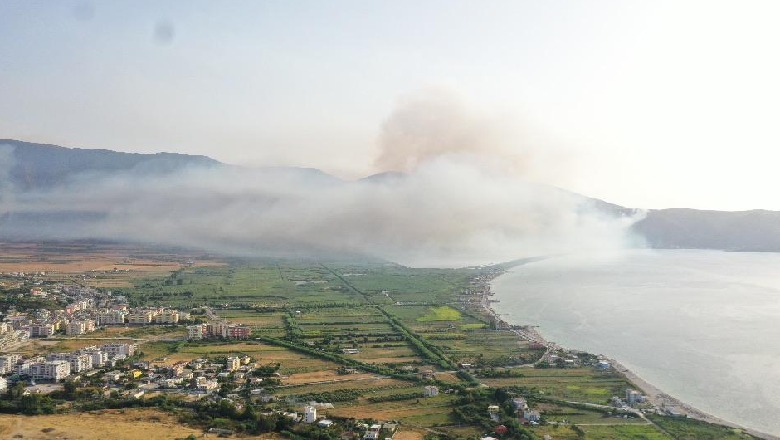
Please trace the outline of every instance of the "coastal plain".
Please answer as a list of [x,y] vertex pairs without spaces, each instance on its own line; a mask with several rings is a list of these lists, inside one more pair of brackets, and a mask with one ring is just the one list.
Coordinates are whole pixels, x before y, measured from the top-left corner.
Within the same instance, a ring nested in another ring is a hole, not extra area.
[[[221,359],[232,356],[247,356],[260,368],[273,368],[274,374],[263,384],[263,402],[243,387],[210,396],[149,388],[131,404],[140,408],[99,413],[116,426],[158,416],[157,428],[170,427],[171,437],[144,434],[142,428],[128,438],[184,438],[191,434],[199,437],[215,426],[241,438],[361,438],[360,422],[397,422],[396,439],[479,438],[491,433],[501,438],[604,439],[741,439],[754,438],[736,429],[655,414],[646,407],[627,409],[610,406],[611,399],[637,387],[613,368],[598,368],[598,357],[540,342],[532,328],[508,325],[491,309],[490,281],[509,267],[500,265],[450,269],[418,269],[381,261],[260,259],[237,259],[173,250],[158,250],[141,247],[85,244],[2,244],[8,251],[0,269],[3,310],[62,309],[57,300],[28,297],[27,291],[70,283],[93,287],[126,298],[130,307],[166,307],[186,311],[198,319],[218,319],[251,327],[251,338],[244,340],[189,340],[182,325],[106,326],[86,335],[71,337],[58,334],[42,339],[31,339],[13,351],[30,356],[68,351],[106,341],[131,341],[138,346],[134,361],[150,368],[165,368],[199,359]],[[70,418],[97,419],[82,401],[56,400],[56,414],[27,417],[8,415],[0,417],[1,435],[20,433],[25,438],[56,438],[57,431],[40,431]],[[272,428],[260,437],[243,430],[247,406],[268,414],[300,412],[312,400],[324,404],[318,414],[336,422],[327,432],[294,427]],[[215,400],[234,407],[233,416],[194,419],[186,407],[175,402]],[[531,422],[511,402],[520,397],[541,417]],[[66,438],[104,438],[81,434],[67,433]],[[36,273],[35,277],[19,276],[19,272]],[[499,425],[510,431],[496,435]],[[144,384],[132,382],[128,388]]]

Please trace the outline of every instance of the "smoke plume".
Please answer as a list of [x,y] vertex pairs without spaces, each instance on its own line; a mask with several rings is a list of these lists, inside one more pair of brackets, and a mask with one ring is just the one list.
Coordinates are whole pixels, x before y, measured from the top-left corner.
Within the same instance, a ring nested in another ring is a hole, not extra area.
[[630,219],[616,218],[591,209],[587,199],[559,189],[524,181],[515,166],[507,167],[507,156],[522,162],[523,155],[512,154],[486,122],[449,98],[427,96],[403,103],[384,124],[378,165],[385,170],[402,170],[404,174],[380,175],[356,181],[343,181],[314,170],[294,168],[248,169],[229,167],[192,167],[174,172],[139,177],[137,173],[114,173],[110,175],[86,174],[54,189],[17,194],[14,218],[0,225],[0,234],[17,238],[93,238],[147,242],[195,247],[237,255],[333,255],[339,253],[364,254],[416,266],[448,266],[490,263],[537,255],[618,249],[625,246]]
[[11,182],[11,178],[10,174],[14,164],[13,153],[13,146],[4,144],[0,144],[0,219],[3,219],[8,213],[12,211],[14,196],[14,189]]

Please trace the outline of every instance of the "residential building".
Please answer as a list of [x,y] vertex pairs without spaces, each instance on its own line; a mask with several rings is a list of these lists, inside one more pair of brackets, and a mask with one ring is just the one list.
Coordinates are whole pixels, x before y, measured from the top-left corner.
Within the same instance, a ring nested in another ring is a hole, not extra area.
[[70,373],[76,373],[91,370],[93,367],[91,356],[87,354],[69,353],[54,353],[47,356],[48,361],[60,360],[67,361],[70,366]]
[[30,326],[30,337],[47,337],[53,335],[55,331],[54,324],[35,324]]
[[95,322],[92,320],[75,320],[68,323],[65,328],[66,335],[80,335],[84,334],[89,333],[95,330]]
[[187,327],[188,331],[188,339],[193,340],[198,340],[206,338],[248,339],[251,334],[251,328],[245,325],[237,324],[229,324],[223,321],[214,321],[206,324],[192,325]]
[[135,345],[133,344],[111,343],[113,344],[107,344],[102,346],[101,349],[104,352],[111,358],[119,356],[132,356],[135,352]]
[[524,411],[528,409],[528,407],[526,399],[522,397],[517,397],[512,399],[513,406],[516,411]]
[[427,397],[434,397],[438,395],[439,394],[439,390],[437,386],[429,385],[428,385],[424,387],[424,396]]
[[304,409],[304,422],[309,424],[312,423],[316,422],[317,415],[317,411],[315,407],[311,406],[306,406]]
[[54,360],[40,363],[35,363],[29,366],[29,375],[35,380],[49,380],[58,381],[63,379],[70,375],[70,362],[63,360]]
[[187,326],[188,336],[188,340],[200,340],[204,338],[206,326],[203,324],[193,325]]
[[628,405],[633,405],[644,402],[646,398],[642,394],[635,390],[631,389],[626,389],[626,401]]
[[491,419],[492,420],[498,422],[500,419],[500,415],[501,411],[499,406],[497,405],[491,405],[489,406],[488,407],[488,413]]
[[17,354],[8,354],[6,355],[0,356],[0,375],[10,373],[14,371],[16,365],[22,357]]
[[197,390],[205,392],[209,392],[219,388],[219,384],[217,380],[209,379],[202,377],[198,377],[196,380],[196,386]]
[[537,411],[527,410],[523,412],[523,417],[527,422],[534,423],[539,423],[540,421],[540,413]]
[[233,325],[228,325],[228,333],[227,337],[231,339],[248,339],[251,334],[251,328],[245,325],[237,324]]
[[0,392],[6,392],[4,391],[8,389],[7,379],[3,377],[0,377]]
[[133,325],[146,325],[151,323],[155,315],[150,311],[137,311],[132,313],[127,316],[127,320],[128,324]]
[[154,320],[155,324],[178,324],[180,317],[178,311],[174,310],[166,310],[161,313],[154,316]]
[[98,315],[98,324],[103,326],[106,325],[121,325],[125,324],[125,312],[122,310],[109,310]]
[[241,358],[237,357],[227,357],[226,364],[226,370],[230,371],[234,371],[238,370],[241,365]]

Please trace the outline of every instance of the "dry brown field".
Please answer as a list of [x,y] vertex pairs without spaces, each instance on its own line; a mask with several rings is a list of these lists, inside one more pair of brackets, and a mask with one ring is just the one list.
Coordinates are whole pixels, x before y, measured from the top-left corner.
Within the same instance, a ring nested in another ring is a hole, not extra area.
[[[105,275],[103,280],[97,279],[93,281],[111,284],[127,284],[126,279],[153,274],[164,274],[182,268],[187,258],[162,252],[156,252],[136,246],[114,244],[110,245],[18,243],[0,243],[0,272],[46,272],[48,276],[90,273]],[[213,266],[226,264],[220,261],[192,256],[193,266]]]
[[[219,438],[214,434],[204,434],[201,430],[179,424],[174,416],[163,412],[151,409],[126,409],[122,410],[106,410],[77,414],[61,414],[30,417],[17,415],[0,415],[0,439],[55,440],[165,440],[181,439],[193,434],[199,438]],[[278,434],[272,433],[258,436],[249,436],[233,437],[248,440],[270,440],[283,438]]]
[[283,383],[286,385],[294,385],[309,384],[328,381],[339,381],[362,380],[370,379],[374,377],[374,374],[362,373],[343,375],[338,374],[336,370],[325,370],[323,371],[319,371],[306,373],[292,374],[283,379]]
[[401,427],[393,437],[394,440],[423,440],[425,433],[425,431],[419,430],[415,430],[404,427]]
[[0,415],[0,439],[18,439],[52,440],[56,439],[85,440],[101,440],[168,439],[183,438],[193,434],[199,437],[203,431],[179,425],[173,416],[162,412],[146,409],[129,409],[125,410],[108,410],[77,414],[65,414],[38,416]]

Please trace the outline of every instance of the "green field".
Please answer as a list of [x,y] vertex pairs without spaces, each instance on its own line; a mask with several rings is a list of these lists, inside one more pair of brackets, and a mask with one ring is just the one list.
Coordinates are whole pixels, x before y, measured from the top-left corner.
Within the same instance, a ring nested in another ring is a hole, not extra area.
[[[193,318],[206,319],[201,306],[210,306],[222,319],[252,327],[252,340],[185,342],[185,328],[156,326],[100,330],[95,337],[136,338],[143,359],[163,364],[247,354],[259,365],[280,365],[274,375],[262,381],[263,392],[275,396],[274,402],[253,402],[263,410],[301,410],[301,405],[313,399],[331,400],[335,408],[322,411],[326,416],[379,420],[396,420],[407,427],[444,433],[453,438],[473,438],[490,431],[495,424],[488,417],[487,406],[501,403],[503,420],[517,422],[517,415],[509,411],[509,396],[522,395],[542,414],[545,424],[527,428],[538,438],[548,435],[555,439],[746,439],[750,437],[731,429],[688,420],[653,416],[650,423],[643,419],[618,417],[607,409],[584,406],[579,403],[607,404],[610,398],[634,386],[619,374],[599,371],[588,365],[575,368],[533,368],[545,349],[532,349],[512,331],[500,329],[480,305],[475,292],[485,288],[484,280],[497,272],[497,268],[465,269],[416,269],[383,262],[355,263],[261,259],[257,260],[230,260],[205,267],[186,267],[162,276],[147,276],[116,280],[134,287],[114,289],[116,293],[126,295],[134,305],[164,305],[195,311]],[[35,341],[34,346],[45,351],[73,349],[92,343],[86,339]],[[422,397],[425,385],[438,385],[441,394],[431,398]]]
[[443,321],[461,321],[461,314],[459,311],[452,308],[448,306],[442,306],[438,307],[430,307],[428,313],[416,319],[420,322]]

